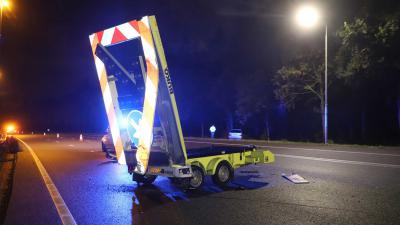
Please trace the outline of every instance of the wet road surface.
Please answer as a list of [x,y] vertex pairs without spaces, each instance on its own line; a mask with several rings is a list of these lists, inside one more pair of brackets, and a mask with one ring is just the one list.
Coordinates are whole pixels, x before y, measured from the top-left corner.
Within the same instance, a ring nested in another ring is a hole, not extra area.
[[[381,148],[361,146],[350,146],[253,142],[244,142],[220,140],[211,140],[215,144],[254,144],[272,150],[276,155],[276,163],[264,165],[252,165],[235,170],[235,180],[229,187],[223,190],[213,185],[210,178],[202,189],[197,191],[185,191],[171,184],[167,178],[158,177],[153,186],[137,186],[131,179],[126,167],[105,159],[98,140],[78,140],[79,135],[63,136],[58,140],[55,135],[21,135],[20,137],[34,152],[44,167],[77,224],[309,224],[399,224],[400,218],[400,150],[396,148]],[[62,224],[59,214],[37,167],[26,146],[21,145],[23,151],[19,153],[12,195],[5,224]],[[309,180],[309,184],[296,185],[281,177],[282,173],[297,173]],[[187,147],[209,145],[210,139],[187,139]]]

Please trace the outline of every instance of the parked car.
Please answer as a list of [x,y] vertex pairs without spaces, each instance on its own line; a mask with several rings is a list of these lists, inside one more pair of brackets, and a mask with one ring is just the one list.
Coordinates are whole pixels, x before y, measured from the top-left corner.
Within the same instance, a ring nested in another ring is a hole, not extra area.
[[109,127],[106,131],[106,134],[102,137],[101,142],[102,151],[106,154],[106,158],[111,159],[116,159],[116,154],[112,138],[111,133],[109,129]]
[[234,139],[238,140],[242,139],[242,130],[240,129],[233,129],[231,130],[230,130],[228,135],[228,139]]

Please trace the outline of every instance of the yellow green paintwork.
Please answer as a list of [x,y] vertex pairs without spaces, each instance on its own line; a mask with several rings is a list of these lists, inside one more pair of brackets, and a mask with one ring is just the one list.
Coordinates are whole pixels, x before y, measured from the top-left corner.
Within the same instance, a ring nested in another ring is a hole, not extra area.
[[[181,144],[186,162],[186,166],[187,165],[197,166],[203,169],[205,175],[214,175],[216,168],[220,162],[225,161],[229,163],[233,169],[235,169],[246,165],[260,163],[271,163],[275,161],[275,157],[269,150],[253,149],[253,151],[249,151],[238,153],[232,153],[203,157],[194,158],[188,159],[185,145],[181,128],[180,120],[175,98],[174,93],[170,93],[170,97],[173,109],[173,112],[176,120],[179,137],[179,140]],[[149,16],[149,21],[157,53],[160,61],[162,74],[168,67],[157,24],[155,16]],[[181,165],[173,165],[170,167],[181,167]]]
[[205,175],[211,175],[215,174],[215,171],[218,164],[223,161],[227,161],[231,165],[233,169],[236,169],[243,166],[251,164],[262,163],[271,163],[275,161],[274,154],[268,150],[253,149],[253,151],[249,151],[238,153],[232,153],[203,157],[187,159],[187,165],[197,166],[203,169]]
[[[160,35],[158,27],[155,16],[149,16],[149,21],[154,42],[160,62],[163,75],[165,70],[166,71],[168,67]],[[182,131],[181,126],[180,119],[176,102],[174,93],[170,93],[170,97],[172,105],[174,115],[179,136],[179,140],[181,144],[185,160],[187,160],[187,154]]]

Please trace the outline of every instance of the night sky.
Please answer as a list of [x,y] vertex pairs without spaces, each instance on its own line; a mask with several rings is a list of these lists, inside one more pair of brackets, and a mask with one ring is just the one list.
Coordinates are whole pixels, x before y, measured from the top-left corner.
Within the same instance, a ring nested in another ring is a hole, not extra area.
[[13,119],[20,122],[27,129],[41,130],[47,128],[70,131],[97,131],[106,128],[106,119],[88,39],[88,34],[134,19],[139,19],[145,15],[156,15],[158,22],[177,95],[179,108],[182,113],[202,106],[191,103],[205,104],[201,101],[206,90],[206,83],[223,70],[244,71],[252,67],[260,67],[267,70],[275,69],[280,60],[276,47],[279,28],[286,21],[281,18],[286,8],[271,1],[255,1],[251,4],[244,1],[223,1],[216,3],[212,1],[111,1],[47,1],[31,0],[33,1],[14,1],[12,12],[7,14],[4,19],[3,38],[1,42],[1,66],[4,76],[1,85],[1,116],[3,120]]
[[[216,88],[222,90],[230,90],[231,81],[220,82],[215,86],[216,79],[222,74],[228,74],[233,77],[242,76],[249,72],[273,73],[282,66],[282,60],[294,49],[307,45],[323,46],[323,29],[317,30],[305,34],[298,31],[293,25],[291,14],[295,5],[302,1],[237,0],[209,1],[204,0],[150,1],[69,1],[14,0],[12,12],[6,13],[3,23],[3,37],[0,43],[0,66],[3,76],[0,81],[0,122],[12,119],[19,122],[26,131],[34,130],[41,131],[47,128],[62,132],[98,132],[108,127],[88,37],[92,33],[135,19],[139,19],[146,15],[156,15],[169,66],[184,129],[189,134],[198,134],[201,123],[207,125],[223,120],[223,116],[218,106],[229,102],[216,102],[209,92],[211,83]],[[326,21],[335,29],[343,23],[343,19],[360,6],[361,2],[351,3],[344,1],[319,1],[326,10]]]

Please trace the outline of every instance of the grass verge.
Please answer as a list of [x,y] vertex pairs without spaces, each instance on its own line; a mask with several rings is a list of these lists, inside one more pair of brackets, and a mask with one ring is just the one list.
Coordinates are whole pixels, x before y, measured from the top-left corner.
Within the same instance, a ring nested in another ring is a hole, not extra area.
[[13,180],[17,158],[17,153],[9,153],[9,152],[5,150],[1,150],[0,153],[0,224],[3,224],[6,216],[7,210],[11,195],[12,189]]

